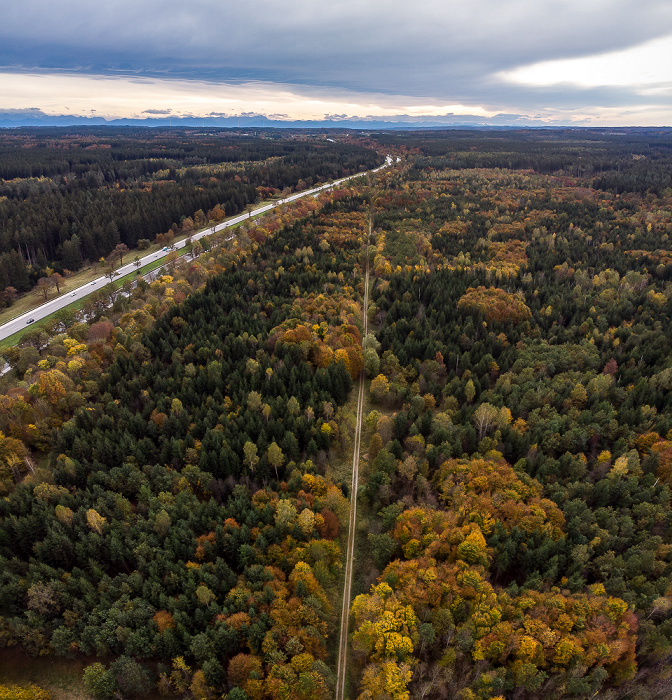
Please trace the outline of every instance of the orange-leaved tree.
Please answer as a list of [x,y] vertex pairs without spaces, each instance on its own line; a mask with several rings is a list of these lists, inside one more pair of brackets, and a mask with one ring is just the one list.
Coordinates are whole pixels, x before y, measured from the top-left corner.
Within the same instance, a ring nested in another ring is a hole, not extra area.
[[512,294],[498,288],[488,288],[481,286],[468,289],[458,302],[458,308],[468,313],[481,313],[488,322],[496,321],[517,323],[527,319],[531,318],[531,312],[525,301],[521,292]]

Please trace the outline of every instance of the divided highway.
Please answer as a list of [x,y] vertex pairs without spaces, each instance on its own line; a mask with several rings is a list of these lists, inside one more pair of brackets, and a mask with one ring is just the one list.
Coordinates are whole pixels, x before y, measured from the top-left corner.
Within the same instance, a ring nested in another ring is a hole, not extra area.
[[[0,327],[0,341],[25,328],[30,320],[36,322],[100,289],[110,282],[103,276],[74,290],[69,291],[18,317]],[[335,187],[351,179],[365,175],[366,172],[345,177],[330,183],[294,194],[271,204],[264,205],[247,213],[234,217],[214,226],[206,229],[192,236],[193,241],[242,222],[254,215],[269,211],[280,204],[288,203],[307,196],[315,195],[321,191]],[[162,250],[140,258],[140,268],[166,256],[170,251]],[[122,276],[127,275],[137,270],[135,262],[131,262],[117,269],[117,275]],[[393,159],[388,154],[385,164],[369,172],[377,172],[393,163]],[[179,250],[187,244],[184,239],[173,246],[173,250]]]

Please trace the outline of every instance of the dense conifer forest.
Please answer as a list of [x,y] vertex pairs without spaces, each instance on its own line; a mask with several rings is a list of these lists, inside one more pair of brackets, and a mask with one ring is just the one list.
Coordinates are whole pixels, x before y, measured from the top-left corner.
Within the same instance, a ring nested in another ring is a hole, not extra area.
[[[11,367],[0,397],[0,646],[23,648],[27,654],[85,660],[84,687],[93,698],[142,698],[155,691],[181,698],[332,698],[349,499],[359,499],[347,697],[363,699],[669,698],[669,664],[672,657],[672,335],[672,134],[663,130],[573,131],[383,133],[334,147],[334,163],[351,170],[380,162],[390,152],[397,164],[371,177],[272,213],[239,229],[234,242],[213,234],[202,255],[166,266],[154,281],[115,291],[78,313],[65,313],[2,354]],[[302,155],[301,179],[308,183],[314,143],[270,140],[236,145],[232,187],[259,186],[259,149],[281,163],[294,146]],[[57,154],[26,149],[26,159],[3,163],[11,177],[61,176]],[[361,379],[367,391],[358,493],[349,489],[355,421],[352,389]],[[120,147],[119,172],[145,167],[161,148],[143,137]],[[155,172],[184,163],[190,140],[186,135]],[[224,163],[223,154],[199,146],[188,157]],[[370,273],[368,309],[362,308],[366,269]],[[24,688],[25,697],[48,697],[38,688]]]

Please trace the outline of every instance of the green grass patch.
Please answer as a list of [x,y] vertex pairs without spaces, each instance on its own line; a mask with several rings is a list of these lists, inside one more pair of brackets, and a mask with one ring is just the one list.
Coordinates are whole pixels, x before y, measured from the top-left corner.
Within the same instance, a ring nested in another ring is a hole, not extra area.
[[334,483],[338,484],[345,482],[350,486],[352,475],[352,470],[354,431],[356,417],[358,390],[358,385],[355,384],[349,395],[347,400],[340,409],[342,415],[347,416],[349,420],[344,421],[344,425],[339,426],[339,430],[346,431],[347,441],[347,446],[343,449],[338,448],[330,450],[329,463],[326,472],[326,476],[332,479]]
[[405,232],[400,230],[392,230],[386,231],[385,248],[384,252],[391,257],[393,270],[398,265],[414,264],[419,263],[421,259],[417,252],[414,238]]

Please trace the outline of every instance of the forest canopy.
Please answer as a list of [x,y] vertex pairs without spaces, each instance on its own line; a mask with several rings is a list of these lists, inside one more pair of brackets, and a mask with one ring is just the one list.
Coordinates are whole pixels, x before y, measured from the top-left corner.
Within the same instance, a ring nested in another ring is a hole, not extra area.
[[[350,498],[358,498],[357,553],[350,619],[349,694],[360,699],[664,698],[672,649],[672,352],[669,323],[672,306],[672,144],[669,130],[382,133],[342,148],[369,149],[374,163],[394,153],[395,166],[244,226],[232,241],[213,235],[201,255],[163,269],[154,281],[103,295],[77,315],[66,313],[3,354],[13,369],[0,400],[0,644],[86,661],[85,685],[95,697],[140,697],[153,687],[182,698],[327,698],[332,696]],[[355,422],[353,388],[362,380],[366,389],[358,490],[349,488]],[[253,175],[260,164],[233,162]]]

